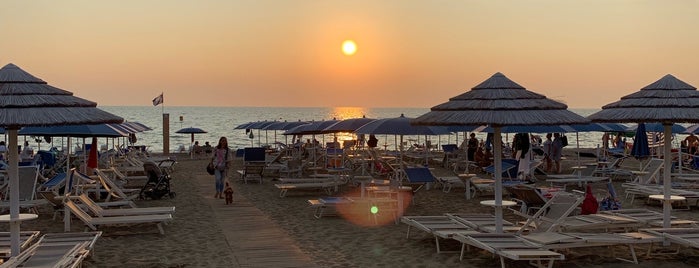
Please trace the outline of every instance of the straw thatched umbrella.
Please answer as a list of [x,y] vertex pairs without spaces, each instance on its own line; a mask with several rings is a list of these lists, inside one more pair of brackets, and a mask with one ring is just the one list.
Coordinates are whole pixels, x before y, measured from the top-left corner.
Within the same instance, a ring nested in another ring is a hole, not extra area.
[[671,137],[673,123],[699,123],[699,91],[694,87],[668,74],[657,81],[643,88],[639,91],[625,96],[618,101],[603,106],[601,111],[587,117],[594,122],[618,122],[622,123],[661,122],[665,128],[663,132],[666,139],[664,146],[664,162],[665,172],[663,172],[664,200],[663,213],[663,228],[669,228],[671,208],[670,194],[671,186],[670,182],[671,158],[671,143],[667,137]]
[[97,103],[76,97],[70,92],[49,85],[44,81],[26,72],[13,64],[9,64],[0,69],[0,125],[6,128],[8,132],[8,156],[10,183],[10,206],[11,256],[16,256],[19,252],[19,232],[20,227],[18,173],[17,160],[18,156],[17,143],[18,130],[25,126],[44,126],[82,124],[117,123],[123,122],[122,118],[96,108]]
[[502,194],[501,129],[505,126],[584,124],[590,122],[583,117],[567,110],[567,105],[548,99],[544,96],[527,90],[523,87],[509,79],[499,72],[469,91],[455,97],[450,98],[448,102],[432,107],[431,111],[413,120],[413,124],[436,125],[490,125],[494,131],[495,197],[496,221],[496,232],[502,232]]

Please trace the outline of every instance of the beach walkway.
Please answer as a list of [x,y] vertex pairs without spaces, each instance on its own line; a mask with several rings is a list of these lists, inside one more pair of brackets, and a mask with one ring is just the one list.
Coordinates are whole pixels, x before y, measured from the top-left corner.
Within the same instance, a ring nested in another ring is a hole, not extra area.
[[267,216],[258,209],[242,195],[235,195],[233,205],[225,205],[224,199],[214,199],[212,195],[204,194],[211,192],[213,181],[211,175],[197,175],[197,182],[203,199],[209,204],[216,215],[215,219],[221,229],[237,263],[232,263],[230,267],[317,267],[308,255],[301,251],[293,239]]

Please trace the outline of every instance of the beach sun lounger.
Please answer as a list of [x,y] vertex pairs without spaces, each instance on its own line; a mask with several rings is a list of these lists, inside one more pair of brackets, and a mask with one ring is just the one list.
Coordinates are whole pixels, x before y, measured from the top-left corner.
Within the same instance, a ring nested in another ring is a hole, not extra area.
[[441,250],[440,239],[450,239],[457,234],[466,234],[479,233],[476,230],[448,216],[443,215],[441,216],[405,216],[401,217],[400,221],[409,226],[406,234],[406,238],[409,238],[411,229],[417,229],[431,234],[434,236],[437,253],[441,253],[446,252]]
[[107,216],[116,216],[139,215],[166,214],[172,214],[176,211],[174,206],[168,207],[152,207],[130,208],[120,208],[106,209],[104,208],[84,194],[69,197],[78,201],[87,208],[91,212],[96,216],[100,217]]
[[160,234],[164,234],[164,230],[162,224],[170,221],[173,219],[171,214],[133,215],[135,216],[116,216],[92,217],[79,206],[70,199],[65,199],[64,201],[66,206],[72,214],[76,215],[86,226],[88,228],[96,231],[99,226],[104,225],[129,225],[141,223],[152,223],[156,224]]
[[85,233],[52,233],[43,235],[38,241],[16,256],[9,259],[0,266],[4,268],[11,267],[81,267],[82,261],[91,254],[97,239],[101,236],[102,232],[87,232]]
[[[533,243],[514,234],[503,234],[481,233],[466,235],[458,234],[454,236],[455,240],[462,242],[462,247],[460,259],[461,261],[468,246],[472,246],[487,251],[500,257],[501,267],[505,268],[505,258],[517,261],[521,260],[535,262],[538,267],[552,267],[555,260],[564,260],[565,256],[561,253],[541,248],[541,244]],[[548,261],[548,265],[541,263]]]

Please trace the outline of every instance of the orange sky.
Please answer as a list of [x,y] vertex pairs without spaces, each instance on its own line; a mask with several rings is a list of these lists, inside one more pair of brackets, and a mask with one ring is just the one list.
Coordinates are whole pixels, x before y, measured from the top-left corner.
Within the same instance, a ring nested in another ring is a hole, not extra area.
[[[0,66],[13,63],[56,86],[103,105],[146,105],[163,90],[167,106],[288,106],[432,107],[468,90],[496,72],[501,72],[528,89],[565,102],[572,108],[597,108],[637,90],[669,73],[695,86],[699,86],[699,1],[643,1],[639,0],[545,1],[415,1],[409,0],[379,1],[250,0],[242,1],[24,1],[8,0],[0,7]],[[359,51],[353,56],[342,55],[341,44],[346,39],[355,39]]]

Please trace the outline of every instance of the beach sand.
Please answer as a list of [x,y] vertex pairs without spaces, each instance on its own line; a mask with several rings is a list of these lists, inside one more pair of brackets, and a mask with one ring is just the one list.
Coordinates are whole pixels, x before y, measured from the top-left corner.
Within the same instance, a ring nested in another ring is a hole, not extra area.
[[[98,240],[92,257],[84,261],[84,267],[301,267],[305,266],[328,267],[499,267],[499,259],[477,251],[468,252],[463,261],[459,261],[459,255],[454,253],[436,254],[433,236],[419,231],[413,232],[410,238],[406,238],[407,225],[390,222],[382,225],[360,225],[367,223],[366,219],[353,220],[337,217],[314,218],[307,200],[327,195],[319,192],[290,192],[287,197],[279,198],[279,191],[268,178],[261,184],[253,183],[243,184],[235,173],[231,175],[235,192],[234,205],[224,205],[224,199],[213,199],[214,178],[205,172],[206,160],[192,160],[180,154],[173,175],[172,187],[177,194],[174,199],[150,200],[135,200],[139,206],[176,206],[175,220],[165,227],[165,235],[159,235],[154,225],[144,224],[127,227],[105,227],[103,236]],[[300,266],[296,263],[256,264],[237,251],[237,243],[256,240],[254,232],[244,233],[236,232],[236,217],[230,213],[244,207],[253,209],[269,219],[269,223],[281,231],[278,245],[299,250],[302,258],[309,258],[311,264]],[[694,249],[684,248],[676,255],[640,256],[638,265],[620,261],[612,257],[608,248],[580,248],[565,252],[566,261],[556,262],[555,267],[699,267],[699,257]],[[440,215],[447,212],[493,213],[492,208],[480,205],[479,201],[493,198],[488,196],[465,200],[463,188],[457,188],[446,194],[439,189],[421,190],[416,193],[413,203],[408,206],[405,215]],[[63,232],[63,224],[60,219],[52,220],[53,207],[40,207],[40,218],[22,223],[22,230],[39,230],[43,232]],[[698,219],[694,206],[691,211],[672,211],[679,218]],[[335,195],[358,196],[358,187],[345,186]],[[648,206],[638,199],[632,206],[624,201],[624,208],[642,207],[662,211],[661,206]],[[461,245],[453,241],[442,241],[443,250],[458,250]],[[83,230],[82,223],[74,218],[71,231],[78,232]],[[507,261],[508,267],[528,267],[528,263]],[[509,220],[522,220],[506,210],[505,217]],[[616,247],[618,255],[628,254],[628,248]],[[436,175],[451,175],[449,171],[437,168]],[[569,154],[566,168],[576,163]],[[622,196],[623,188],[617,183],[617,192]],[[1,226],[0,230],[6,231],[8,226]],[[236,170],[242,162],[236,162]],[[636,250],[639,255],[644,250]]]

